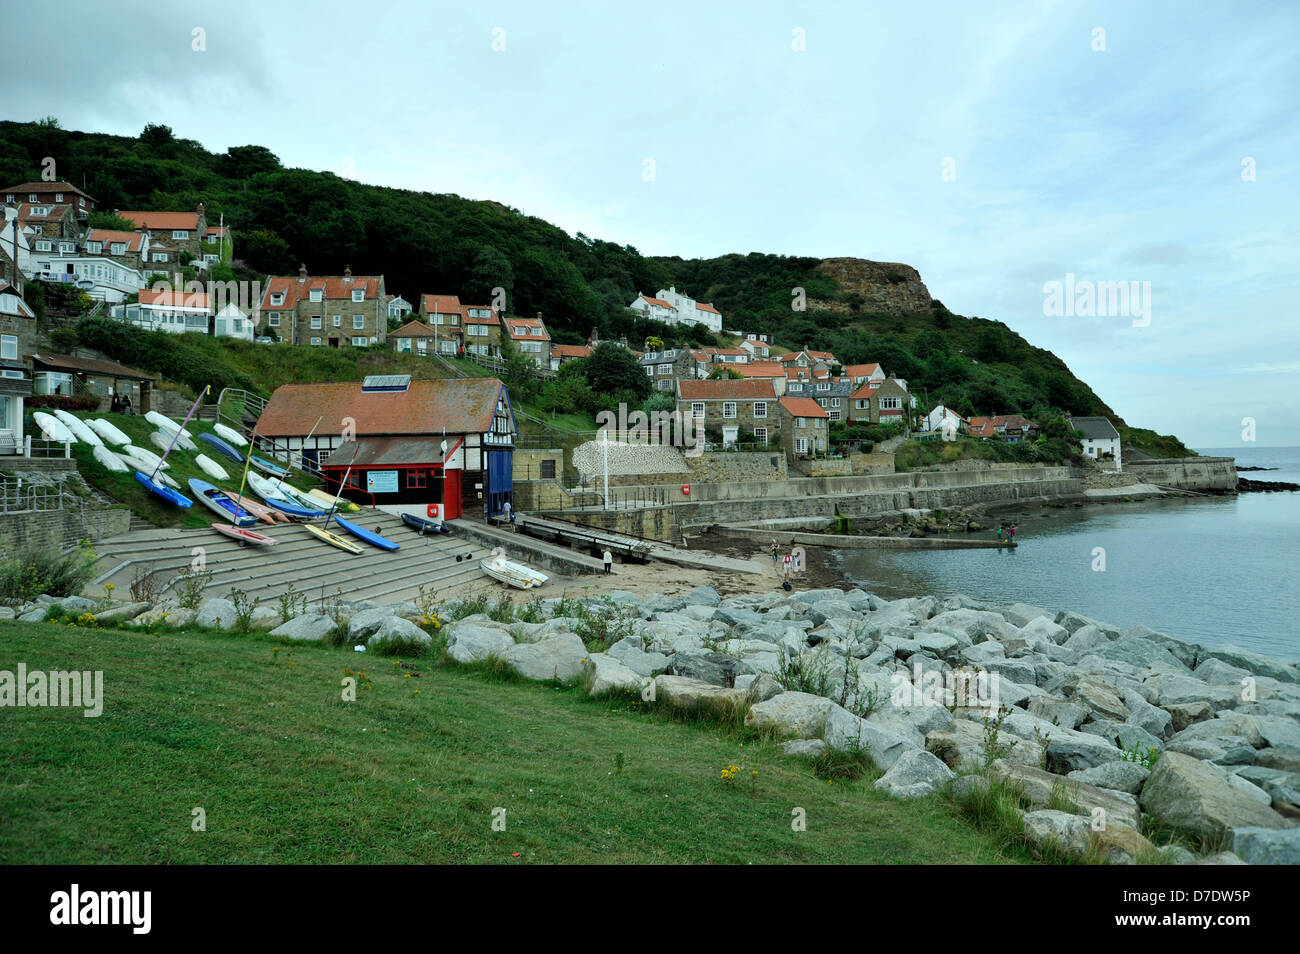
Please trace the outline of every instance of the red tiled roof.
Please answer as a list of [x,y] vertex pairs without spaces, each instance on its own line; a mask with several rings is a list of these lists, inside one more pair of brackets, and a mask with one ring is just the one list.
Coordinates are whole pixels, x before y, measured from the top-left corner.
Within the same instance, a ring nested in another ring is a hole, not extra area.
[[878,363],[870,363],[864,364],[851,365],[844,368],[845,374],[851,378],[862,377],[869,377],[881,368]]
[[67,181],[41,182],[26,182],[0,189],[0,193],[8,194],[29,193],[43,194],[48,193],[53,194],[70,192],[94,200],[91,196]]
[[[499,324],[499,313],[494,309],[484,305],[461,305],[460,312],[466,324]],[[471,317],[468,312],[472,309],[478,310],[485,309],[490,312],[490,317]]]
[[770,381],[762,380],[730,379],[706,379],[708,380],[684,381],[679,382],[679,394],[681,399],[702,401],[713,400],[762,400],[775,398],[775,389]]
[[[353,276],[348,283],[343,276],[308,277],[305,281],[299,281],[298,277],[276,276],[269,279],[261,304],[261,308],[291,308],[300,300],[310,300],[310,290],[323,289],[323,300],[351,301],[353,289],[364,288],[364,300],[371,301],[378,297],[381,277]],[[285,292],[284,304],[274,306],[270,304],[272,294]]]
[[[506,322],[512,339],[526,340],[549,341],[550,337],[542,321],[535,319],[507,318]],[[541,329],[541,335],[533,335],[529,329]]]
[[92,229],[86,234],[85,242],[102,242],[107,247],[114,243],[125,243],[128,251],[135,252],[139,251],[144,236],[144,232],[131,232],[100,229]]
[[864,399],[869,399],[876,391],[881,382],[866,382],[856,391],[850,397],[855,400]]
[[746,378],[782,378],[786,376],[786,370],[777,363],[768,361],[757,361],[746,363],[730,365]]
[[361,382],[283,385],[273,393],[257,425],[257,434],[268,437],[306,436],[320,418],[322,423],[315,433],[321,436],[340,434],[345,419],[355,420],[356,436],[403,435],[421,436],[430,435],[480,433],[490,430],[496,406],[504,385],[496,378],[412,381],[405,392],[363,392]]
[[697,303],[696,306],[697,310],[717,314],[721,313],[711,304]]
[[117,211],[118,217],[134,223],[138,229],[181,230],[197,231],[198,226],[198,211],[191,212],[147,211]]
[[582,358],[590,355],[593,349],[587,346],[577,345],[573,345],[553,344],[551,350],[552,357],[571,358]]
[[642,294],[640,297],[648,303],[652,305],[656,305],[664,308],[671,309],[672,307],[668,302],[661,299],[655,298]]
[[139,304],[144,305],[152,305],[160,307],[210,309],[208,294],[204,292],[189,292],[170,290],[152,290],[147,288],[139,290]]
[[425,314],[460,314],[462,306],[457,295],[421,294],[421,307]]
[[395,331],[387,334],[390,338],[438,337],[437,332],[421,320],[412,319]]
[[[18,219],[20,223],[25,223],[28,219],[32,219],[43,222],[60,219],[72,209],[71,204],[29,203],[25,202],[18,205]],[[50,209],[49,214],[37,215],[33,213],[34,208]]]
[[794,417],[816,418],[829,418],[828,412],[824,409],[812,398],[800,397],[783,397],[780,401],[781,405]]

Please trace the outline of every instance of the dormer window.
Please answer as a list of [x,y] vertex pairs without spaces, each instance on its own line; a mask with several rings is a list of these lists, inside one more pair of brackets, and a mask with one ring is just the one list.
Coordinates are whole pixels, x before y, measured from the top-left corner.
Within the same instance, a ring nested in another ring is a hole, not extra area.
[[189,240],[189,232],[186,230],[172,230],[172,238],[176,240]]
[[86,247],[87,252],[91,254],[102,254],[102,242],[95,242],[87,242]]
[[352,289],[352,302],[360,302],[364,301],[364,289]]
[[316,289],[311,289],[309,294],[311,302],[322,302],[323,290],[318,288]]
[[30,203],[34,203],[38,201],[38,194],[34,193],[29,193],[28,200]]
[[284,292],[278,292],[276,293],[272,293],[271,298],[271,304],[274,306],[279,306],[284,304],[285,294]]
[[118,255],[126,254],[126,243],[113,243],[110,247],[111,254]]

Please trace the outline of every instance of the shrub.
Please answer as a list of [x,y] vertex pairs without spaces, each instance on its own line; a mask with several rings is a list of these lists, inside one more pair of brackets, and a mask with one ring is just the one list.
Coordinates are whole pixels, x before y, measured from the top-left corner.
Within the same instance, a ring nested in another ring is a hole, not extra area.
[[32,549],[17,551],[0,561],[0,603],[15,606],[28,602],[43,594],[58,597],[77,595],[91,578],[96,555],[86,541],[74,552],[63,556],[53,549]]
[[52,408],[70,411],[96,411],[100,404],[100,398],[90,394],[80,395],[34,395],[24,400],[26,407],[33,409]]

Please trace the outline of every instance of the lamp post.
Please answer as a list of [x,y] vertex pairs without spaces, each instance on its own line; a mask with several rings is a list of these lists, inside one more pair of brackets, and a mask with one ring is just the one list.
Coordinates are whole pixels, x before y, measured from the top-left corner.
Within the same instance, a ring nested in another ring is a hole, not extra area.
[[609,510],[609,462],[608,451],[609,447],[608,432],[608,426],[603,431],[603,462],[604,482],[603,509]]

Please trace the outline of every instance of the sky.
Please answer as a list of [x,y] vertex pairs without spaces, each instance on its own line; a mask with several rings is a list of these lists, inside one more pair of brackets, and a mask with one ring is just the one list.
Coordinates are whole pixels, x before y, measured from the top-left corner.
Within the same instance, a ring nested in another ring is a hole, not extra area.
[[[1130,424],[1176,434],[1192,447],[1300,445],[1293,421],[1300,380],[1300,228],[1299,3],[777,3],[377,2],[369,4],[227,0],[220,5],[48,1],[0,8],[4,34],[44,36],[54,9],[70,28],[62,68],[51,69],[44,44],[11,44],[0,64],[6,119],[58,117],[63,127],[133,136],[154,121],[215,151],[246,144],[267,145],[286,165],[328,170],[370,183],[497,200],[577,233],[634,246],[644,254],[701,257],[748,251],[824,257],[851,256],[913,265],[935,297],[956,313],[1001,320],[1035,345],[1054,351]],[[1106,296],[1101,315],[1050,307],[1052,282],[1079,291],[1122,281],[1140,292],[1126,311]]]

